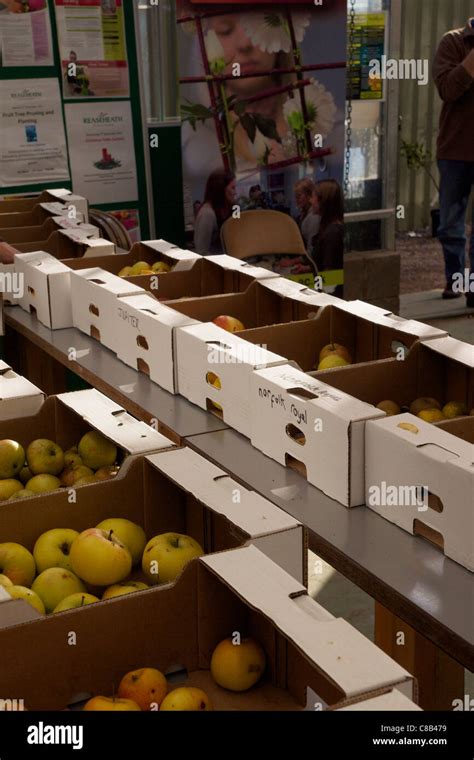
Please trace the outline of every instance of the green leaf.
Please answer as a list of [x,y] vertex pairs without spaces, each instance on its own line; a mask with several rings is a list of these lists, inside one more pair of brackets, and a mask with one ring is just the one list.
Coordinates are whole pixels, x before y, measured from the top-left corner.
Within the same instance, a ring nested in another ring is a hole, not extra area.
[[262,134],[269,139],[273,139],[279,143],[283,142],[277,130],[276,124],[274,120],[266,117],[264,117],[260,114],[254,112],[253,117],[257,127]]
[[238,116],[242,116],[245,112],[246,106],[246,102],[244,101],[238,101],[232,104],[230,100],[228,101],[230,106],[232,106],[234,111]]
[[254,115],[248,113],[244,113],[240,118],[240,122],[242,126],[246,132],[250,140],[253,144],[255,140],[257,127],[256,126]]

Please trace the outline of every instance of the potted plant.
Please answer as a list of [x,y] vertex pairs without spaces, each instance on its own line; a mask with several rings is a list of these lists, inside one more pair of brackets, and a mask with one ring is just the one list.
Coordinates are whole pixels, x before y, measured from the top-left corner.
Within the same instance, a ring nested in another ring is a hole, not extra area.
[[440,211],[439,207],[435,206],[439,197],[439,185],[434,176],[432,171],[433,157],[431,151],[427,149],[422,143],[402,140],[400,153],[406,160],[407,168],[417,171],[421,169],[427,173],[431,180],[436,190],[436,195],[431,204],[432,236],[436,238],[440,223]]

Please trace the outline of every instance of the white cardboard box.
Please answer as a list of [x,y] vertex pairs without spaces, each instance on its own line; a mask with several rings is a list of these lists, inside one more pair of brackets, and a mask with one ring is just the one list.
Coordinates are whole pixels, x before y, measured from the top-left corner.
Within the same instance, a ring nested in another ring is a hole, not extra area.
[[397,689],[391,689],[391,690],[379,696],[356,701],[346,706],[337,708],[336,711],[387,711],[391,712],[396,711],[422,711],[422,709],[410,699],[403,694]]
[[176,328],[197,323],[196,321],[162,304],[150,294],[144,292],[139,294],[117,298],[116,302],[117,314],[115,318],[117,332],[121,338],[117,343],[117,356],[127,365],[146,372],[151,380],[173,394],[177,392],[177,375],[174,354],[175,332]]
[[73,194],[70,190],[63,188],[47,189],[40,194],[30,198],[26,197],[13,199],[5,199],[0,202],[0,214],[7,213],[24,213],[33,210],[38,204],[47,203],[60,202],[60,205],[73,206],[84,216],[86,222],[88,219],[88,201],[81,196]]
[[11,369],[9,365],[0,360],[0,420],[7,420],[5,419],[34,415],[42,405],[45,397],[43,392],[24,377],[19,375]]
[[214,264],[228,270],[238,271],[248,275],[257,280],[268,279],[283,279],[276,273],[265,268],[252,265],[244,261],[225,254],[222,254],[208,257],[209,261]]
[[151,249],[154,253],[163,254],[171,263],[174,271],[182,271],[191,268],[196,260],[202,257],[198,254],[192,251],[184,250],[164,240],[148,240],[134,244],[131,249],[130,253],[135,253],[144,247]]
[[251,433],[250,379],[255,368],[285,363],[285,359],[258,346],[249,343],[236,335],[226,331],[212,323],[200,323],[190,326],[178,328],[175,333],[175,360],[177,368],[179,394],[183,396],[200,407],[212,411],[222,418],[227,424],[248,437]]
[[[366,505],[383,517],[412,534],[421,534],[443,547],[445,555],[474,572],[474,447],[472,443],[407,413],[366,424]],[[466,418],[465,424],[473,430],[470,441],[474,440],[474,418]]]
[[77,250],[77,257],[94,257],[108,255],[112,255],[116,253],[115,245],[110,241],[97,237],[95,234],[87,233],[85,229],[80,226],[72,229],[60,230],[60,233],[76,244]]
[[307,481],[349,508],[364,504],[365,491],[364,470],[364,428],[367,420],[384,416],[384,412],[320,381],[316,380],[289,364],[285,364],[252,372],[250,390],[251,441],[253,446],[281,464],[293,466],[304,474],[306,469]]
[[16,254],[14,265],[16,275],[21,278],[22,286],[22,296],[18,300],[19,305],[27,312],[35,313],[40,322],[51,329],[59,329],[73,327],[70,287],[70,269],[60,261],[50,254],[43,252],[32,253]]
[[99,268],[76,270],[70,270],[70,281],[73,325],[86,334],[96,338],[103,345],[117,353],[121,339],[117,308],[117,299],[122,296],[145,294],[142,288],[104,270]]
[[288,298],[306,305],[313,305],[317,308],[327,305],[333,305],[338,306],[342,300],[324,292],[314,290],[294,281],[279,276],[277,279],[264,283],[268,288]]

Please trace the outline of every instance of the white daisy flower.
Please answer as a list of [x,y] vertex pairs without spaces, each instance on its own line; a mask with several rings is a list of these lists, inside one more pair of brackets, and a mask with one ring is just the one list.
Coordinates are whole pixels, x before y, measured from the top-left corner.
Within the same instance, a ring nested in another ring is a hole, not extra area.
[[205,44],[207,57],[213,74],[218,74],[223,72],[225,68],[225,53],[223,48],[215,31],[210,29],[205,36]]
[[[304,88],[309,124],[313,136],[320,134],[325,138],[333,131],[337,110],[333,95],[319,82],[312,78],[310,84]],[[301,99],[299,93],[295,91],[293,97],[288,97],[283,107],[285,117],[292,131],[299,136],[304,132],[304,121],[301,104]]]
[[[283,52],[289,53],[291,49],[291,38],[287,18],[283,14],[269,10],[265,12],[254,12],[242,14],[240,21],[247,35],[255,47],[259,47],[263,51],[271,53]],[[304,37],[306,28],[310,22],[310,13],[294,12],[292,18],[296,41],[300,44]]]

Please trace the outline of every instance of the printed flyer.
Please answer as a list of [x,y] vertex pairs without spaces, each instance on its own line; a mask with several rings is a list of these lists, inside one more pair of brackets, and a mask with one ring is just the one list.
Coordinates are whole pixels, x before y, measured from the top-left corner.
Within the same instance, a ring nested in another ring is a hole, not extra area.
[[65,99],[82,98],[125,97],[129,96],[129,78],[125,34],[123,0],[55,0],[55,4],[61,62],[63,77],[63,94]]
[[39,66],[50,66],[54,65],[52,46],[51,24],[48,7],[47,0],[0,0],[0,65],[6,67]]
[[70,152],[70,160],[74,192],[87,197],[91,203],[104,204],[108,203],[134,201],[138,196],[131,107],[129,101],[101,103],[83,103],[67,104],[65,110]]
[[66,140],[62,115],[59,82],[55,79],[36,79],[32,80],[0,80],[0,101],[2,105],[0,113],[0,184],[5,187],[49,182],[61,180],[69,180]]

